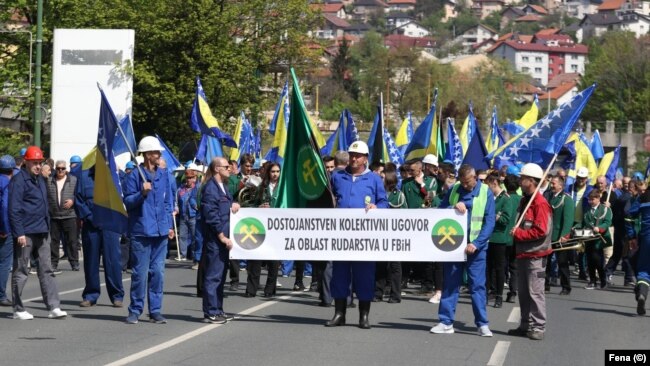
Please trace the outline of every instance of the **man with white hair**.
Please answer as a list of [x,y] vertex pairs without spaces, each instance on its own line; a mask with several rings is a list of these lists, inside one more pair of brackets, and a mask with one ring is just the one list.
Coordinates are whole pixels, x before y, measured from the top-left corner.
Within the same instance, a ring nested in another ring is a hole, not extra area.
[[73,271],[79,271],[79,255],[77,238],[78,234],[77,228],[76,215],[74,209],[75,189],[77,182],[77,177],[67,173],[66,168],[66,161],[60,160],[55,163],[56,171],[55,176],[48,180],[48,201],[51,217],[50,236],[51,234],[51,260],[53,272],[56,274],[62,273],[58,268],[59,257],[59,244],[62,239],[68,256],[69,262]]

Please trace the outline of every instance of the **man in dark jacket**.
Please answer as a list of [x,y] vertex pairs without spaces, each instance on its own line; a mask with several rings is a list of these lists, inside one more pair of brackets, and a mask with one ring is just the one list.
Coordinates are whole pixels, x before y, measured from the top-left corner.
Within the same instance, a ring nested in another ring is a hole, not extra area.
[[66,173],[66,161],[60,160],[55,163],[56,170],[55,175],[47,181],[49,211],[51,218],[51,226],[50,230],[51,240],[51,260],[53,272],[57,274],[62,272],[58,269],[59,255],[59,242],[63,240],[70,264],[73,271],[79,271],[79,257],[77,237],[78,236],[76,219],[76,215],[74,209],[74,194],[77,181],[77,177]]
[[14,312],[14,319],[26,320],[33,319],[33,315],[26,311],[21,298],[22,292],[28,277],[28,266],[30,257],[37,257],[39,262],[38,275],[42,296],[49,311],[49,318],[62,318],[67,316],[67,312],[61,311],[58,291],[52,270],[50,258],[49,213],[47,203],[47,193],[46,180],[42,177],[40,163],[44,160],[42,151],[37,146],[30,146],[26,151],[24,158],[26,168],[20,170],[12,179],[9,186],[9,218],[11,230],[15,245],[14,258],[14,266],[12,274],[12,288]]

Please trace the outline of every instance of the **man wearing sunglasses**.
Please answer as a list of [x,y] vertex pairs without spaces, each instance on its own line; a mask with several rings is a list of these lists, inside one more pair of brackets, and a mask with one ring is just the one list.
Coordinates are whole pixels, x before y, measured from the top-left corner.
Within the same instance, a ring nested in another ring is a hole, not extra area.
[[59,245],[62,240],[67,253],[69,262],[73,271],[79,271],[79,254],[77,244],[77,238],[78,234],[77,230],[76,215],[74,209],[74,197],[77,178],[67,173],[65,160],[58,160],[55,165],[55,175],[48,180],[48,202],[51,219],[50,233],[51,237],[51,260],[53,272],[58,275],[62,271],[58,269],[59,255]]

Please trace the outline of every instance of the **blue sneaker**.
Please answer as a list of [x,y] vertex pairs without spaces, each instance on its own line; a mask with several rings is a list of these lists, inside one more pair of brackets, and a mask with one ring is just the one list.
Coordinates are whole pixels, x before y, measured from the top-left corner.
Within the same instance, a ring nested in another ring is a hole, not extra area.
[[134,313],[129,313],[128,317],[126,319],[126,323],[129,324],[137,324],[138,322],[138,315]]
[[154,313],[150,314],[150,321],[157,324],[166,324],[167,322],[167,320],[159,313]]

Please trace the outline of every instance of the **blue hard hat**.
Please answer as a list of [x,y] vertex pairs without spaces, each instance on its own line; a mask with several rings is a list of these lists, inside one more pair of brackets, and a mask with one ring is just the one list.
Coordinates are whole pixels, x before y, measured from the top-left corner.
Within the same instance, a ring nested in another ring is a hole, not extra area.
[[135,169],[135,163],[132,161],[128,161],[125,166],[125,169]]
[[185,169],[188,169],[191,163],[192,165],[193,161],[192,160],[188,160],[184,165]]
[[634,172],[632,177],[635,179],[643,181],[644,180],[644,176],[641,172],[637,171],[638,172]]
[[70,158],[70,162],[71,164],[76,163],[82,163],[82,158],[80,156],[76,155],[75,155]]
[[506,171],[507,176],[508,175],[514,175],[518,177],[520,176],[520,172],[521,168],[516,165],[509,165]]
[[21,149],[19,153],[19,154],[22,158],[25,154],[27,149],[28,148],[25,147],[21,148]]
[[15,160],[12,156],[8,155],[3,155],[5,156],[0,157],[0,169],[12,169],[16,168],[16,165]]

